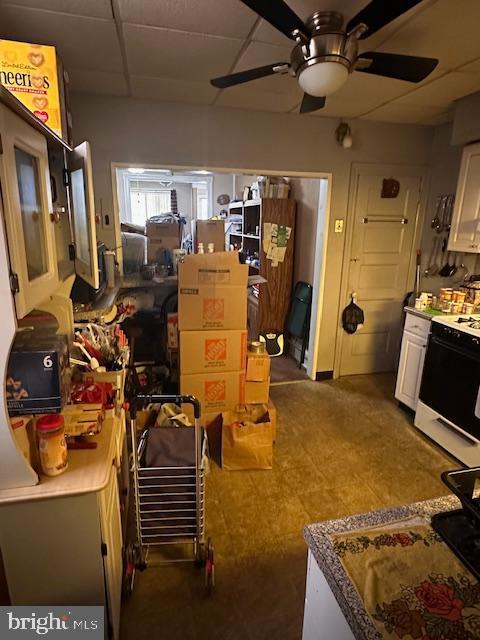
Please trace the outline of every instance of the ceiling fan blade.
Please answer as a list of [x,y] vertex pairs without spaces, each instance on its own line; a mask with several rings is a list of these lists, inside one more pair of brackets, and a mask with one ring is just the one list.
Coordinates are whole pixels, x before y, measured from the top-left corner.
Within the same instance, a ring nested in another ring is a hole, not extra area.
[[326,97],[318,97],[312,96],[306,93],[305,92],[300,108],[300,113],[309,113],[321,109],[325,106],[326,101]]
[[297,30],[307,37],[308,31],[304,23],[290,7],[282,0],[241,0],[242,2],[277,29],[289,38],[295,40],[293,32]]
[[391,22],[424,0],[371,0],[371,2],[349,21],[346,28],[347,33],[351,31],[362,22],[368,26],[368,30],[360,36],[360,39],[366,39],[377,31]]
[[[429,75],[435,68],[439,62],[437,59],[388,53],[372,52],[360,53],[358,60],[358,66],[354,70],[367,73],[416,83],[421,81]],[[368,65],[363,68],[363,65]]]
[[210,82],[213,86],[221,89],[226,88],[278,73],[279,72],[279,68],[288,67],[288,63],[282,62],[272,63],[272,64],[243,71],[242,71],[213,79]]

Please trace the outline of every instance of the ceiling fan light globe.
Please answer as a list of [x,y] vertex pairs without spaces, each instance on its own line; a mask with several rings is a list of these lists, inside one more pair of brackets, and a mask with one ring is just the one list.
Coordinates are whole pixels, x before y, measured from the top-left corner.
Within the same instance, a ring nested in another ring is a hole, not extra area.
[[303,68],[300,72],[298,79],[299,84],[303,91],[311,96],[320,97],[331,95],[340,89],[345,83],[349,75],[347,67],[338,62],[325,61]]

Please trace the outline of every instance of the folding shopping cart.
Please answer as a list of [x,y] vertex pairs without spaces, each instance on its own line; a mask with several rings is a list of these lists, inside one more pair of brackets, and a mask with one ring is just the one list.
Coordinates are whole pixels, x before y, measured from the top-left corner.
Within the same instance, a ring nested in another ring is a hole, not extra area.
[[[134,500],[136,527],[136,541],[128,546],[127,553],[125,589],[127,594],[133,590],[136,569],[146,569],[149,547],[176,546],[186,544],[192,545],[194,564],[205,568],[205,583],[209,594],[214,586],[214,551],[211,542],[205,540],[205,482],[206,436],[200,424],[200,403],[195,397],[171,395],[138,395],[132,399],[130,407],[130,419]],[[150,404],[161,405],[166,403],[191,404],[194,410],[194,426],[177,426],[147,427],[139,434],[137,427],[137,412]],[[167,561],[183,561],[189,558],[182,556]]]

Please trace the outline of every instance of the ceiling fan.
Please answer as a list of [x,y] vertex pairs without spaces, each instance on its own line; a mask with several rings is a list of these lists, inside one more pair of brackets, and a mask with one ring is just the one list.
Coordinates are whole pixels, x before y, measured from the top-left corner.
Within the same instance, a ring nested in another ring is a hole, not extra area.
[[278,62],[268,65],[219,77],[210,81],[213,86],[222,89],[274,74],[289,74],[296,78],[304,94],[300,112],[305,113],[324,108],[327,96],[342,88],[350,73],[356,71],[413,82],[419,82],[428,76],[438,64],[437,59],[381,52],[359,52],[359,41],[367,38],[421,2],[423,0],[373,0],[344,25],[344,17],[335,11],[318,11],[303,22],[283,0],[240,0],[273,26],[296,43],[292,50],[290,62]]

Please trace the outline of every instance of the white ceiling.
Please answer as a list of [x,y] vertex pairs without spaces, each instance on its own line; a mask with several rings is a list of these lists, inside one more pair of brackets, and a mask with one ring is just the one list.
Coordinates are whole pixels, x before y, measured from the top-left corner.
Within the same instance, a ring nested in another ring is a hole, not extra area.
[[[238,0],[16,0],[12,2],[0,1],[0,37],[55,45],[70,73],[72,91],[278,112],[297,112],[302,95],[294,79],[283,76],[270,77],[221,91],[210,86],[209,78],[274,62],[288,61],[292,43]],[[344,87],[327,100],[326,108],[311,115],[436,125],[451,119],[453,100],[480,90],[480,39],[477,34],[480,21],[480,0],[426,0],[363,43],[363,49],[438,57],[441,62],[432,75],[419,85],[358,73],[352,74]],[[351,18],[368,0],[290,0],[290,5],[303,19],[316,10],[336,10]]]

